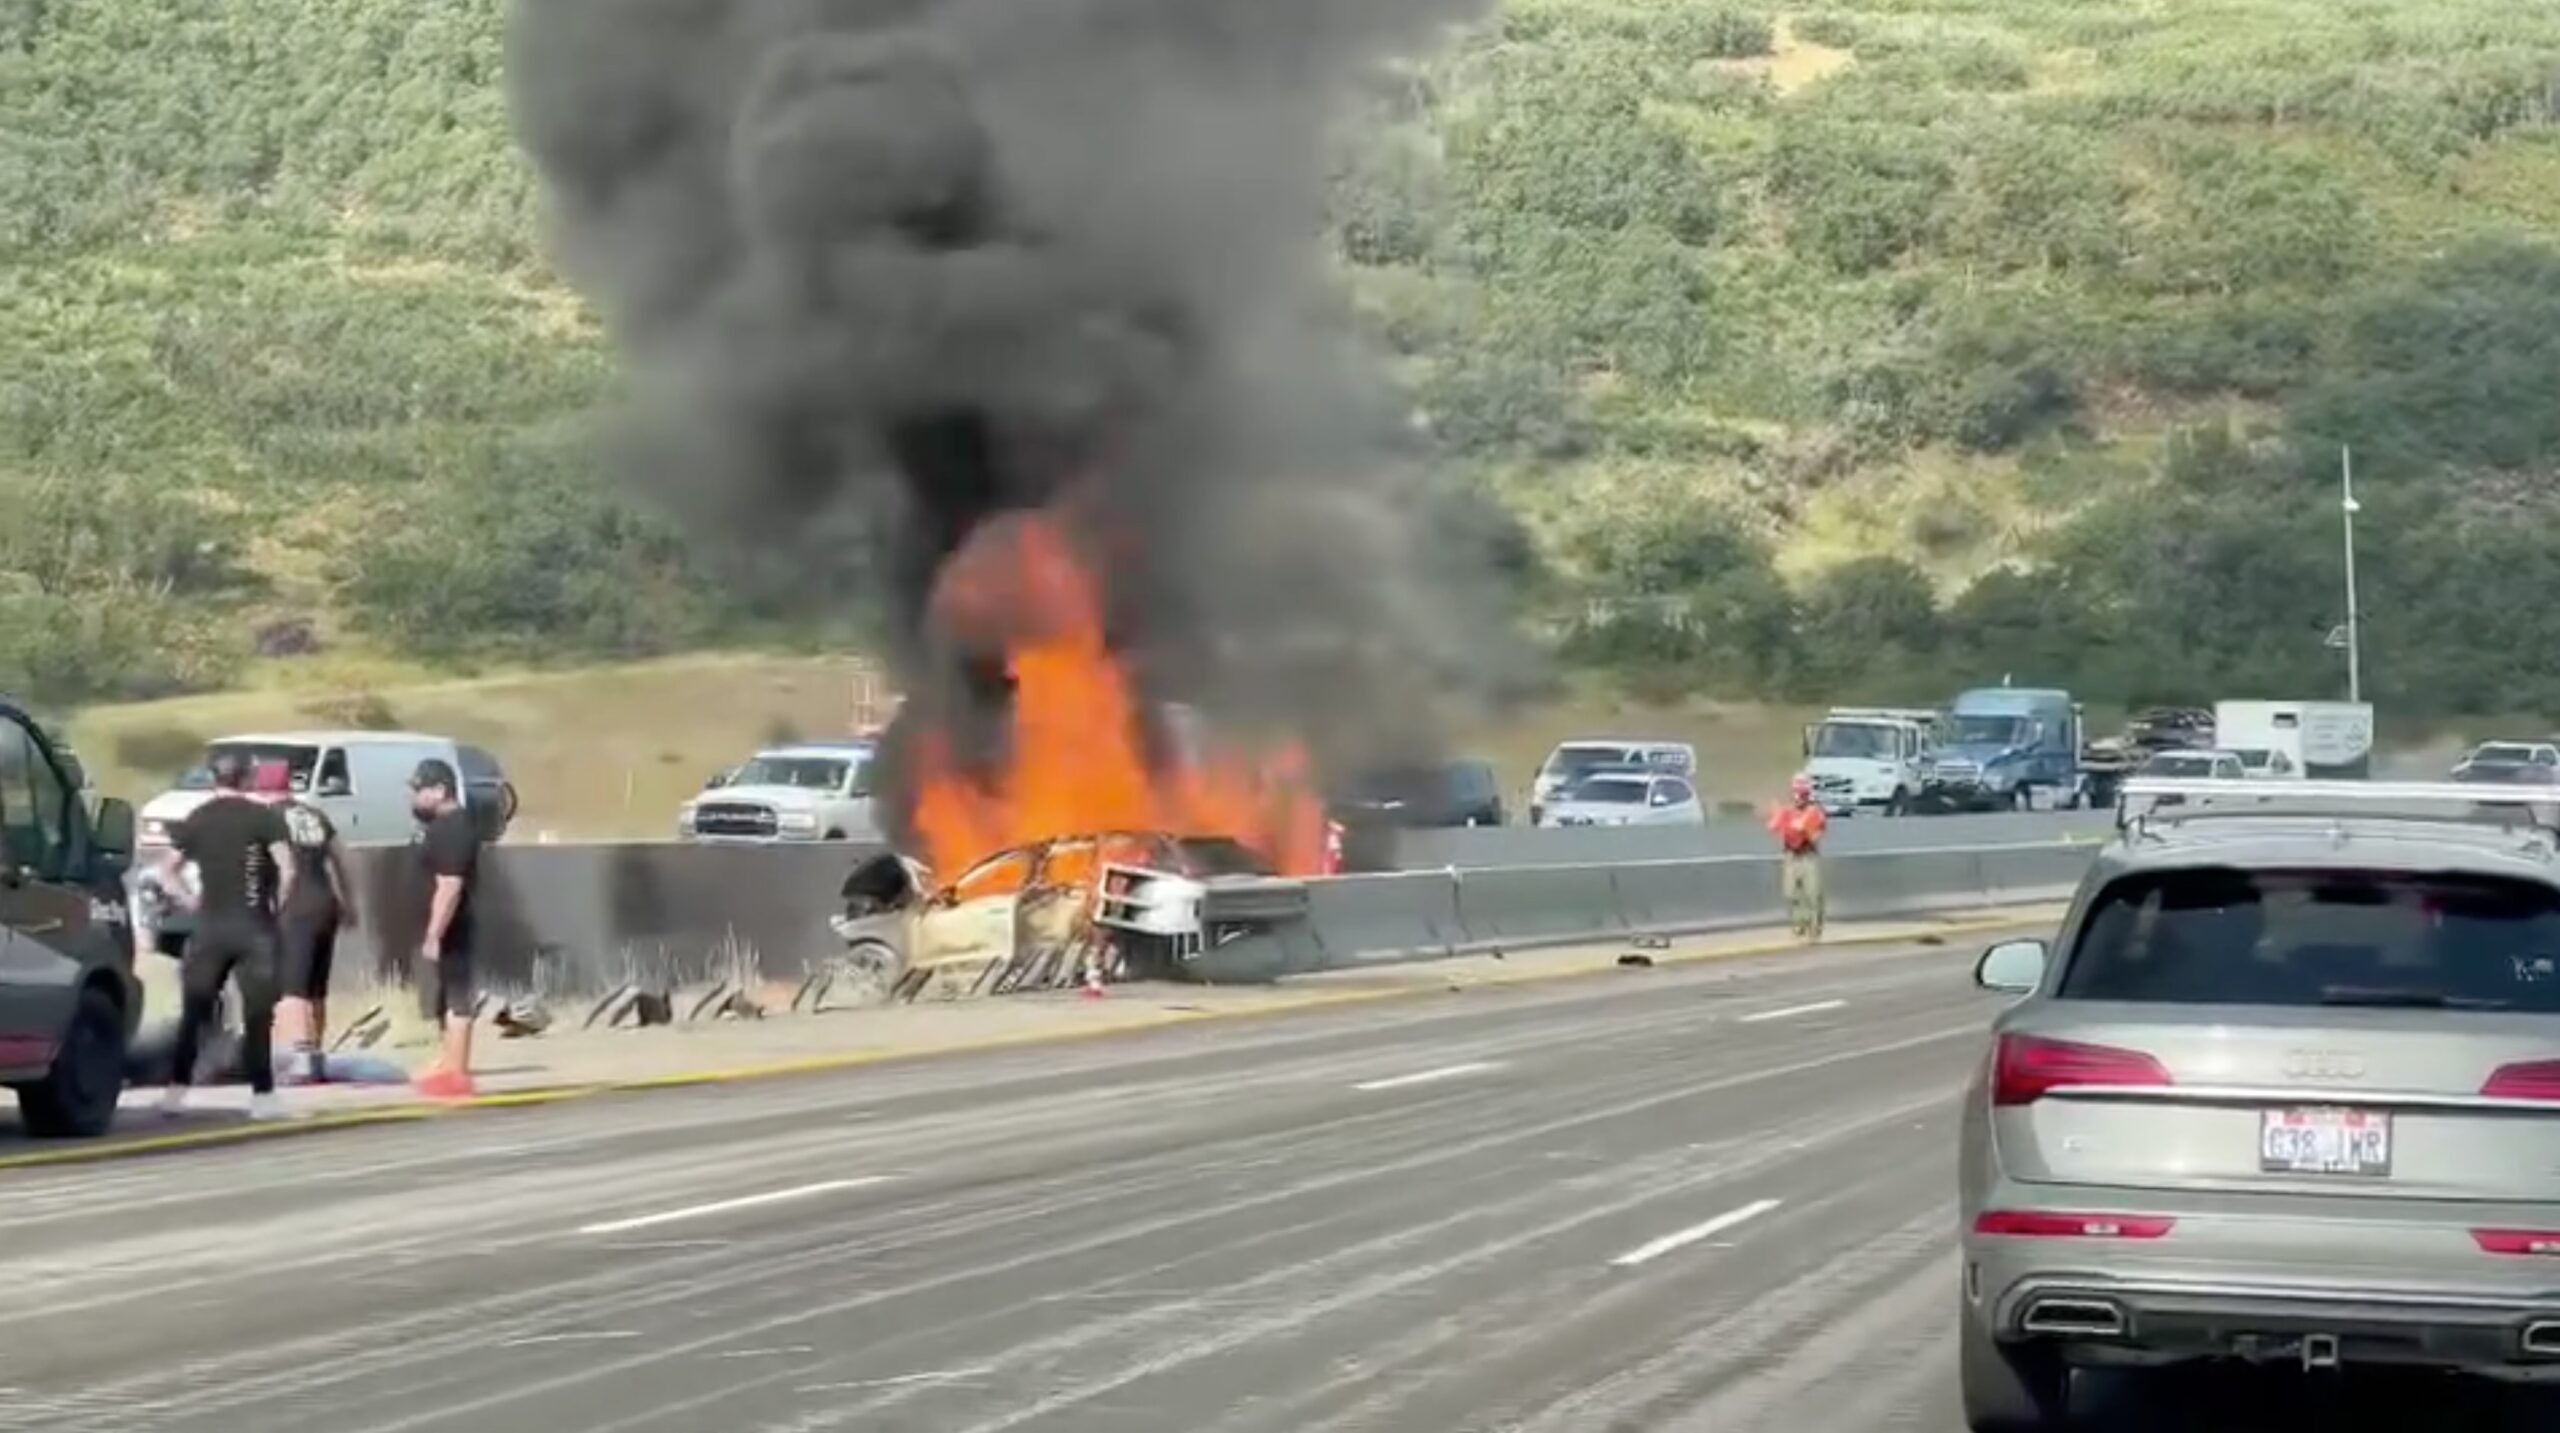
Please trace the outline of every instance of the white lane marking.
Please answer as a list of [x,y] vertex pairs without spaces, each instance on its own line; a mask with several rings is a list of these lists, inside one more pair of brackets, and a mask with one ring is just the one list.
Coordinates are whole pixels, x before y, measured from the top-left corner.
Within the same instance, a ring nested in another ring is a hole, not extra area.
[[1737,1023],[1756,1023],[1830,1011],[1845,1007],[1848,1003],[1844,998],[1824,1001],[1759,1012],[1737,1018]]
[[1778,1208],[1783,1201],[1775,1199],[1764,1199],[1647,1243],[1611,1261],[1615,1267],[1632,1267],[1729,1230]]
[[684,1220],[812,1197],[817,1195],[865,1187],[885,1182],[884,1175],[816,1183],[581,1227],[577,1232],[586,1235],[612,1234]]
[[1486,1072],[1499,1068],[1498,1062],[1469,1062],[1356,1084],[1352,1088],[1357,1091],[1368,1092],[1394,1089],[1436,1082]]
[[498,1346],[506,1348],[526,1347],[557,1344],[631,1340],[641,1336],[637,1331],[590,1331],[528,1336],[504,1341]]
[[929,1371],[860,1381],[802,1385],[794,1391],[802,1394],[855,1391],[895,1388],[920,1384],[935,1384],[975,1380],[992,1374],[997,1370],[991,1365],[950,1370]]

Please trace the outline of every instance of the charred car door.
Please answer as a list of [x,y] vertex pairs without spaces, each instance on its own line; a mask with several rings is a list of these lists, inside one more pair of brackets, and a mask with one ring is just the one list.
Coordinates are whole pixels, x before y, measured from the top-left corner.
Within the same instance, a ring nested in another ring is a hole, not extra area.
[[1016,949],[1016,926],[1021,897],[1035,864],[1036,850],[1023,849],[1002,853],[980,863],[928,899],[914,922],[909,968],[935,968],[969,963],[1010,961]]

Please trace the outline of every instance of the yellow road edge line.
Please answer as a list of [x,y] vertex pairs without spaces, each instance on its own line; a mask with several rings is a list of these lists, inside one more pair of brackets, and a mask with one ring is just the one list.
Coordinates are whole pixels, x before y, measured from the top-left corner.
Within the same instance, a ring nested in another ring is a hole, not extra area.
[[[233,1124],[100,1144],[0,1155],[0,1171],[102,1162],[120,1158],[319,1133],[328,1130],[424,1120],[475,1110],[537,1107],[600,1095],[743,1083],[841,1071],[892,1062],[1070,1042],[1194,1022],[1229,1020],[1448,993],[1452,990],[1530,984],[1598,974],[1616,967],[1614,956],[1609,963],[1502,972],[1455,987],[1436,983],[1347,990],[1311,991],[1258,1004],[1221,1009],[1156,1007],[1105,1024],[1058,1030],[1041,1030],[913,1047],[877,1047],[754,1065],[615,1080],[593,1081],[482,1096],[447,1103],[390,1105],[275,1121]],[[1916,930],[1909,928],[1838,937],[1813,946],[1790,938],[1688,952],[1650,953],[1656,966],[1693,964],[1798,952],[1917,942],[1929,936],[1961,936],[2036,922],[2041,905],[2009,915],[1982,915]]]

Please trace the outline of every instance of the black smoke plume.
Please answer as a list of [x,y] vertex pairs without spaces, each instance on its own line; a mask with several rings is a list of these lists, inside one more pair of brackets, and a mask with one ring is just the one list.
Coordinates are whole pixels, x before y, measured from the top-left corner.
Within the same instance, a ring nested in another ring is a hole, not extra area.
[[633,402],[615,462],[702,535],[751,554],[762,577],[823,601],[857,590],[883,606],[915,719],[956,726],[996,698],[926,620],[935,572],[990,516],[1073,497],[1112,544],[1105,572],[1116,639],[1155,696],[1289,728],[1327,753],[1409,737],[1410,687],[1460,640],[1436,585],[1394,450],[1408,424],[1400,399],[1351,340],[1322,232],[1327,145],[1362,87],[1477,13],[1484,0],[518,0],[507,56],[516,124],[542,178],[565,264],[604,309],[627,359]]

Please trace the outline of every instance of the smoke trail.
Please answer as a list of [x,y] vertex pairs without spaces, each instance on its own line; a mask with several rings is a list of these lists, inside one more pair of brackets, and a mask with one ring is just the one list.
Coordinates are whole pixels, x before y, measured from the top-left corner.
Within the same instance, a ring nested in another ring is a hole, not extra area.
[[1119,640],[1160,693],[1273,715],[1315,735],[1396,724],[1353,700],[1457,637],[1417,570],[1408,513],[1386,459],[1403,418],[1391,390],[1347,339],[1321,238],[1325,149],[1334,120],[1384,62],[1425,49],[1485,0],[520,0],[511,17],[509,68],[517,125],[544,181],[567,265],[604,307],[630,363],[635,415],[617,464],[700,529],[750,544],[767,570],[823,595],[854,582],[886,602],[910,681],[943,667],[923,616],[936,569],[992,513],[1049,503],[1071,481],[1124,543],[1107,572]]

